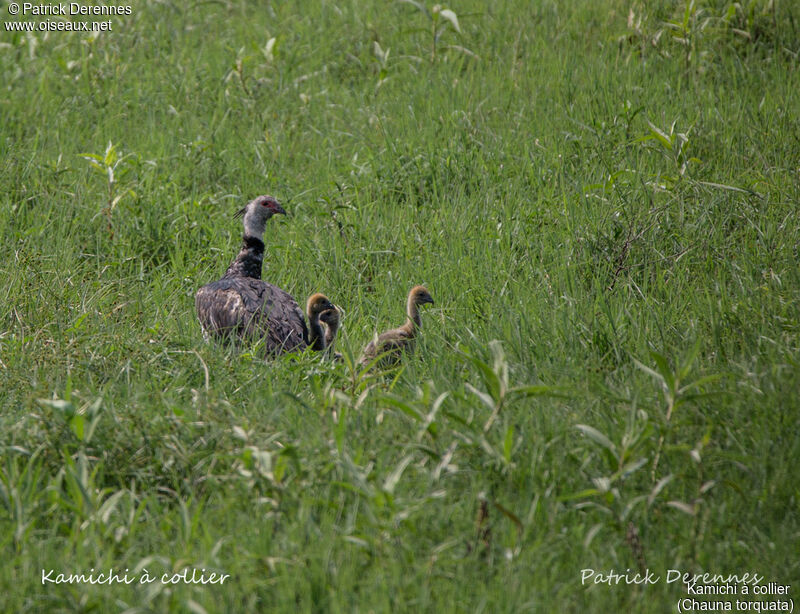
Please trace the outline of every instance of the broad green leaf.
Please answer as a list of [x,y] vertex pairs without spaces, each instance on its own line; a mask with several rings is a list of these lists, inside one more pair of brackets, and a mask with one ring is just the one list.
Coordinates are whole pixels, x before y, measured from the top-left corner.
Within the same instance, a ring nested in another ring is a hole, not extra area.
[[443,45],[442,48],[445,49],[452,49],[458,51],[475,59],[480,61],[480,56],[469,49],[459,45]]
[[449,21],[457,32],[461,33],[461,32],[457,16],[455,12],[449,9],[443,9],[438,13],[441,17]]
[[194,614],[208,614],[207,610],[197,602],[190,598],[191,599],[187,599],[186,604],[187,609]]
[[662,478],[655,484],[648,497],[647,502],[647,507],[651,507],[653,503],[658,495],[675,476],[671,474]]
[[398,409],[420,422],[424,421],[423,415],[409,404],[402,400],[394,397],[384,396],[381,400]]
[[[682,395],[694,388],[718,381],[723,377],[719,374],[712,374],[714,375],[704,376],[682,387],[678,392]],[[708,396],[714,393],[699,393],[696,395],[692,395],[692,398],[696,398],[700,396]]]
[[37,402],[41,405],[62,412],[67,419],[71,418],[75,413],[76,409],[72,403],[68,401],[60,399],[48,400],[50,399],[37,399]]
[[651,130],[652,134],[667,150],[672,151],[673,145],[671,140],[664,132],[648,121],[647,123]]
[[79,414],[75,414],[70,420],[70,428],[76,437],[79,441],[83,441],[84,435],[85,419],[83,415]]
[[697,185],[701,185],[714,188],[732,191],[744,193],[754,195],[761,195],[751,190],[750,190],[728,185],[711,182],[697,181]]
[[647,458],[642,458],[625,465],[619,470],[618,475],[623,478],[624,478],[633,473],[643,466],[647,462]]
[[484,385],[494,401],[496,402],[500,400],[502,391],[500,378],[490,366],[479,359],[468,354],[463,354],[472,364],[478,368],[482,376]]
[[390,494],[393,494],[396,487],[404,471],[413,459],[412,455],[407,455],[400,461],[396,467],[386,479],[383,486],[383,489]]
[[595,428],[588,425],[578,424],[575,427],[596,443],[597,443],[609,451],[616,457],[617,453],[616,447],[608,437]]
[[535,396],[547,396],[561,398],[569,398],[571,397],[558,388],[545,385],[528,385],[524,386],[519,386],[512,388],[508,391],[509,396],[512,395],[524,398]]
[[588,548],[596,535],[604,527],[604,523],[598,523],[593,526],[590,529],[587,533],[584,539],[583,544],[585,548]]
[[488,409],[493,410],[495,409],[495,403],[493,399],[489,395],[484,392],[477,389],[470,384],[465,382],[465,388],[474,394],[486,405]]
[[513,445],[514,435],[514,430],[513,425],[509,425],[506,431],[504,442],[503,454],[506,462],[510,464],[511,460],[511,454]]
[[681,381],[688,376],[692,366],[699,353],[701,342],[701,338],[698,336],[692,347],[684,359],[683,363],[679,371],[678,376]]
[[595,487],[590,489],[586,489],[572,494],[564,495],[558,497],[558,501],[567,501],[575,499],[582,499],[595,496],[599,494],[599,492]]
[[68,333],[70,332],[74,332],[80,329],[84,321],[89,314],[89,312],[85,312],[78,317],[73,325],[64,331]]
[[704,494],[716,485],[716,480],[709,480],[703,484],[699,490],[700,494]]
[[111,515],[116,508],[122,496],[129,492],[126,490],[119,490],[114,493],[105,500],[98,510],[98,514],[103,523],[107,524]]
[[502,344],[499,340],[493,340],[488,344],[493,357],[493,361],[492,370],[499,380],[501,385],[501,391],[504,391],[508,385],[508,365],[505,359],[505,355]]
[[627,503],[621,514],[621,520],[626,520],[637,505],[642,502],[646,499],[646,495],[641,495],[631,498]]
[[437,414],[441,407],[444,401],[451,395],[449,391],[440,394],[436,399],[432,405],[431,414],[434,418],[436,414]]
[[77,466],[70,457],[65,457],[66,465],[65,476],[68,486],[73,494],[74,503],[79,504],[79,509],[85,511],[90,511],[93,507],[91,498],[86,488],[85,461],[85,457],[79,456],[79,462]]
[[117,155],[116,148],[110,141],[105,152],[104,160],[103,160],[106,166],[109,167],[113,166],[117,160]]
[[656,364],[658,371],[661,375],[666,386],[671,395],[675,392],[675,378],[673,373],[669,366],[665,357],[657,352],[653,351],[650,351],[650,356]]
[[680,501],[673,500],[667,502],[666,505],[674,508],[688,515],[693,516],[696,514],[696,510],[694,506],[684,502]]
[[427,8],[421,3],[414,0],[397,0],[398,2],[403,3],[409,4],[413,6],[430,18],[431,16]]
[[683,20],[683,30],[688,31],[690,19],[694,12],[694,0],[688,0],[686,4]]
[[662,382],[666,387],[666,382],[661,374],[640,362],[637,358],[632,357],[634,364],[640,369]]
[[347,542],[360,547],[366,549],[370,548],[370,544],[365,540],[352,535],[345,535],[342,539]]

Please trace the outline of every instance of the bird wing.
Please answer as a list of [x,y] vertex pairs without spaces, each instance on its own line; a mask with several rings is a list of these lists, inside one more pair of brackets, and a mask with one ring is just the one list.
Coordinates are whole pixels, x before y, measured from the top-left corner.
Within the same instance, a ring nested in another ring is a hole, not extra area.
[[296,301],[286,292],[266,282],[251,278],[225,278],[201,287],[196,296],[195,301],[198,318],[206,335],[257,340],[264,339],[267,352],[275,353],[300,349],[306,346],[308,335],[305,319]]
[[399,357],[399,353],[406,349],[410,344],[412,336],[409,332],[402,328],[398,328],[384,332],[366,346],[362,354],[359,364],[367,364],[381,354],[389,354],[385,357],[387,362],[395,362]]
[[246,320],[246,313],[241,293],[236,288],[226,287],[219,287],[219,281],[201,287],[195,295],[195,305],[198,319],[205,335],[222,336],[238,335],[242,321]]

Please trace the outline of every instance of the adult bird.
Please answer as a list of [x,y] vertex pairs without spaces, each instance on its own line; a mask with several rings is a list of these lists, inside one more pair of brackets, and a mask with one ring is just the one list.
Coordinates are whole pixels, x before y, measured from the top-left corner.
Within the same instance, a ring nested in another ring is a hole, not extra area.
[[361,367],[366,366],[380,356],[383,357],[377,362],[383,366],[392,366],[398,363],[403,352],[412,350],[415,339],[421,327],[421,322],[419,306],[425,304],[434,304],[433,298],[424,286],[415,286],[409,293],[406,306],[407,320],[402,326],[387,331],[378,336],[366,346],[358,363]]
[[203,286],[198,291],[195,298],[196,312],[205,336],[235,341],[263,341],[266,354],[271,355],[302,349],[308,345],[308,331],[302,311],[293,297],[283,290],[261,279],[264,245],[263,239],[267,221],[274,215],[287,213],[274,197],[263,195],[252,200],[235,215],[243,220],[244,231],[241,249],[221,279]]

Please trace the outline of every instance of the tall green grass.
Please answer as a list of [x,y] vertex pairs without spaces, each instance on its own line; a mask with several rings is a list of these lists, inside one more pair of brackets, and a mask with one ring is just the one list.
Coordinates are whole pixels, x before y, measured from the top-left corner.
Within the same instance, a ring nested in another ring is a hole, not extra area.
[[[0,33],[0,402],[0,533],[5,560],[0,570],[3,611],[616,611],[674,611],[683,586],[581,586],[581,569],[757,573],[769,581],[797,584],[800,302],[798,9],[790,2],[560,2],[515,0],[491,6],[470,0],[447,6],[459,23],[403,2],[219,2],[194,5],[144,0],[107,35]],[[253,352],[204,343],[192,309],[195,289],[220,276],[237,249],[242,229],[231,213],[262,192],[275,194],[292,215],[269,222],[264,276],[300,299],[321,290],[344,309],[340,366],[306,355],[264,363]],[[425,311],[418,349],[399,372],[376,376],[351,367],[374,332],[402,323],[405,294],[413,284],[426,283],[437,303]],[[42,585],[42,569],[67,574],[106,570],[158,577],[189,567],[230,574],[224,585]]]

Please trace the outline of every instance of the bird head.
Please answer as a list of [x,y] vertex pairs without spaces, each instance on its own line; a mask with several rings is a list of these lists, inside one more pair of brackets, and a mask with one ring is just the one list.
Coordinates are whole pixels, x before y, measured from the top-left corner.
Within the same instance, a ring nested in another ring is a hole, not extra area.
[[243,208],[236,213],[236,217],[243,217],[243,221],[246,235],[252,236],[258,238],[262,238],[267,221],[275,214],[286,214],[286,212],[280,204],[274,197],[266,195],[261,195],[252,200]]
[[416,286],[409,292],[409,302],[418,305],[429,303],[430,304],[434,304],[434,301],[428,290],[423,286]]
[[307,314],[310,319],[317,318],[324,312],[331,310],[335,311],[335,307],[326,296],[320,293],[317,293],[308,298],[307,305]]
[[324,322],[329,326],[334,327],[338,326],[340,318],[340,314],[338,308],[329,309],[322,312],[319,317],[320,321]]

